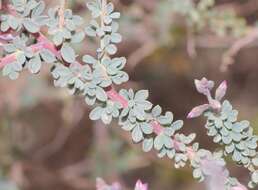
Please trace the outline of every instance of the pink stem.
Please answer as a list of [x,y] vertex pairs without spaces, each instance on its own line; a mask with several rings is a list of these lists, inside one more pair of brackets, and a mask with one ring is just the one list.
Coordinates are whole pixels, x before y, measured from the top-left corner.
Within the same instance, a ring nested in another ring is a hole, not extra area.
[[110,87],[106,89],[106,93],[109,99],[115,102],[117,102],[121,103],[121,104],[123,107],[124,108],[128,107],[128,101],[116,91],[113,87]]
[[15,38],[12,34],[6,33],[4,33],[0,32],[0,40],[5,41],[9,41],[14,39]]
[[151,125],[153,128],[154,133],[157,135],[158,135],[164,131],[164,129],[157,121],[153,121],[152,120]]
[[8,55],[1,59],[0,62],[0,68],[3,68],[4,66],[13,62],[16,60],[16,56],[14,52],[13,54]]
[[52,42],[51,42],[43,35],[41,33],[37,39],[38,42],[42,43],[43,48],[46,48],[47,49],[54,54],[57,58],[61,59],[61,55],[60,53]]
[[[49,50],[51,52],[57,57],[60,58],[60,53],[56,48],[45,36],[41,35],[37,38],[37,43],[30,46],[28,48],[32,50],[32,52],[36,53],[37,52],[44,48]],[[0,60],[0,68],[3,68],[4,66],[13,62],[16,60],[16,53],[12,53],[12,54],[6,56],[1,59]]]
[[[151,125],[155,134],[157,135],[161,134],[164,130],[164,126],[163,128],[157,121],[153,121],[152,120]],[[194,150],[193,151],[192,147],[188,146],[190,147],[187,147],[187,154],[189,158],[189,159],[193,159],[195,155]],[[179,150],[179,147],[181,142],[178,141],[172,138],[171,140],[172,140],[173,145],[176,150]]]

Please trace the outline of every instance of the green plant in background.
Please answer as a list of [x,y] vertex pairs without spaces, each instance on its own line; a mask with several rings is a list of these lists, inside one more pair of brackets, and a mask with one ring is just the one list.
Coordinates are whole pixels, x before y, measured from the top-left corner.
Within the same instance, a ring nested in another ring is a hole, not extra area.
[[195,3],[191,0],[186,0],[180,1],[174,0],[170,0],[172,8],[174,13],[177,13],[185,17],[188,25],[195,28],[196,32],[205,29],[207,25],[209,29],[216,34],[221,36],[230,35],[230,36],[239,37],[245,34],[247,30],[247,26],[245,20],[246,19],[237,16],[231,9],[223,11],[214,8],[215,2],[214,0],[201,0]]
[[[53,65],[51,70],[55,86],[67,88],[71,93],[84,97],[86,104],[94,107],[90,114],[92,120],[100,120],[106,124],[110,124],[116,118],[120,127],[131,134],[133,142],[142,144],[143,151],[148,152],[154,149],[159,157],[166,157],[172,160],[176,168],[184,167],[188,162],[193,169],[193,177],[201,181],[205,180],[209,189],[242,190],[246,189],[237,179],[230,177],[229,173],[225,166],[224,156],[232,155],[232,159],[252,172],[252,179],[248,186],[253,187],[258,183],[258,175],[255,169],[257,162],[256,144],[257,138],[253,133],[249,123],[245,121],[237,122],[236,117],[237,113],[226,100],[222,105],[220,102],[226,91],[226,83],[222,83],[216,92],[216,97],[212,98],[210,91],[215,83],[206,79],[196,80],[197,90],[208,97],[208,103],[193,109],[188,117],[191,118],[205,113],[208,119],[207,128],[210,136],[214,136],[214,142],[225,144],[225,150],[214,152],[200,148],[198,143],[194,143],[196,134],[185,135],[179,131],[183,126],[183,121],[174,119],[172,112],[162,112],[161,106],[155,106],[148,100],[149,90],[142,90],[122,89],[118,92],[115,87],[129,81],[128,74],[123,71],[126,61],[125,57],[115,57],[117,50],[117,44],[123,39],[118,32],[119,26],[117,21],[120,17],[120,13],[115,11],[114,5],[106,0],[97,0],[87,3],[87,7],[91,11],[92,19],[83,31],[81,28],[82,18],[76,15],[70,10],[65,8],[65,0],[60,0],[60,7],[50,9],[47,15],[43,15],[45,5],[43,1],[29,0],[13,0],[2,10],[6,13],[1,15],[1,45],[4,50],[4,56],[1,60],[0,67],[4,69],[2,74],[16,80],[23,69],[27,69],[34,74],[39,73],[43,62]],[[212,20],[209,13],[209,8],[213,5],[214,1],[199,1],[196,10],[189,11],[194,5],[187,1],[179,1],[185,3],[183,11],[181,4],[174,3],[176,10],[180,10],[189,17],[192,23],[202,26],[198,19],[207,17]],[[96,39],[100,43],[95,55],[82,55],[82,62],[73,47],[73,43],[82,43],[85,34]],[[42,28],[47,28],[50,39],[44,36]],[[140,185],[146,189],[144,185]]]

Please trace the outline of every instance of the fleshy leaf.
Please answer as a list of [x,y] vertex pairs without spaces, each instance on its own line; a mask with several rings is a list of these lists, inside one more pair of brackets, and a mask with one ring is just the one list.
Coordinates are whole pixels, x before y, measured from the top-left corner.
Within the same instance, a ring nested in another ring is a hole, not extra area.
[[189,119],[198,117],[204,113],[205,111],[209,109],[210,105],[209,104],[206,104],[198,106],[194,108],[193,108],[189,114],[188,114],[187,118]]
[[223,81],[217,89],[216,91],[215,98],[216,100],[221,101],[224,96],[225,96],[227,88],[227,82],[225,81]]
[[138,180],[137,182],[134,190],[148,190],[148,184],[143,184],[141,180]]
[[212,81],[207,80],[206,78],[202,78],[201,80],[195,80],[195,85],[198,92],[207,96],[214,86],[214,82]]

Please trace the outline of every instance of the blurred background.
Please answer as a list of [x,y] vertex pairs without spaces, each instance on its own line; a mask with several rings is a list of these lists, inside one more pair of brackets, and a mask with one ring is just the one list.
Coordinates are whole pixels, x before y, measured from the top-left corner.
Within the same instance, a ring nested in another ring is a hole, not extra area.
[[[122,15],[120,22],[120,30],[124,40],[119,46],[119,55],[128,57],[127,71],[132,79],[123,88],[142,88],[149,89],[152,103],[161,105],[164,109],[173,111],[176,118],[185,120],[184,133],[196,132],[198,140],[203,148],[216,149],[210,138],[206,136],[205,121],[201,119],[186,121],[186,114],[195,106],[204,102],[205,98],[196,92],[193,82],[195,78],[206,77],[218,83],[227,79],[229,86],[227,97],[240,112],[240,119],[250,120],[256,132],[258,132],[258,90],[257,86],[258,76],[258,50],[256,22],[258,14],[258,0],[216,0],[214,7],[195,12],[194,7],[200,2],[196,0],[112,0]],[[158,159],[154,153],[143,154],[140,146],[132,143],[129,135],[118,127],[116,123],[106,127],[101,122],[94,123],[89,120],[89,110],[82,97],[71,97],[65,89],[54,89],[52,79],[49,73],[49,68],[45,68],[38,76],[32,76],[25,72],[18,80],[12,81],[4,77],[0,77],[0,190],[94,190],[96,177],[101,177],[110,183],[116,181],[120,182],[126,189],[132,189],[137,179],[141,179],[149,184],[151,190],[201,190],[206,188],[192,179],[191,169],[187,167],[181,170],[174,169],[172,161],[165,159]],[[84,0],[68,0],[68,7],[85,19],[85,26],[89,21],[89,13],[86,8]],[[87,38],[84,43],[76,47],[78,54],[94,53],[96,46],[95,42]],[[231,164],[229,159],[229,170],[244,183],[248,181],[248,172]],[[57,5],[58,1],[44,0],[49,7]]]

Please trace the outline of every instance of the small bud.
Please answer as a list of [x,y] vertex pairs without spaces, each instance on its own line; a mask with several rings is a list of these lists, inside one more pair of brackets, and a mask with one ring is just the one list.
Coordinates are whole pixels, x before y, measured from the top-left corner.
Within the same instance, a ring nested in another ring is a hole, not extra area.
[[0,40],[7,41],[15,40],[14,39],[15,37],[11,34],[4,34],[0,33]]
[[195,80],[195,85],[198,92],[207,96],[208,95],[210,94],[210,90],[212,90],[214,86],[214,82],[212,81],[207,80],[206,78],[202,78],[201,80]]
[[224,96],[225,96],[227,89],[227,82],[225,81],[223,81],[219,86],[216,91],[215,98],[216,100],[221,101]]
[[225,163],[218,160],[216,160],[212,158],[207,157],[201,160],[201,166],[200,166],[203,173],[206,177],[205,184],[206,182],[207,188],[207,189],[212,190],[216,190],[225,189],[225,185],[229,176],[229,172],[228,171],[225,167]]
[[96,190],[104,190],[108,189],[113,190],[121,190],[121,186],[120,184],[116,182],[117,183],[113,183],[110,187],[103,179],[100,178],[97,178],[96,183]]
[[237,184],[239,185],[234,187],[230,190],[247,190],[247,188],[241,184]]
[[198,117],[204,113],[204,112],[210,108],[210,105],[209,104],[206,104],[198,106],[194,108],[193,108],[189,114],[187,116],[188,119],[190,119]]
[[148,190],[148,184],[143,184],[141,180],[138,180],[135,187],[135,190]]
[[212,109],[216,110],[220,110],[221,108],[221,103],[217,100],[215,100],[211,98],[209,100],[209,104]]

